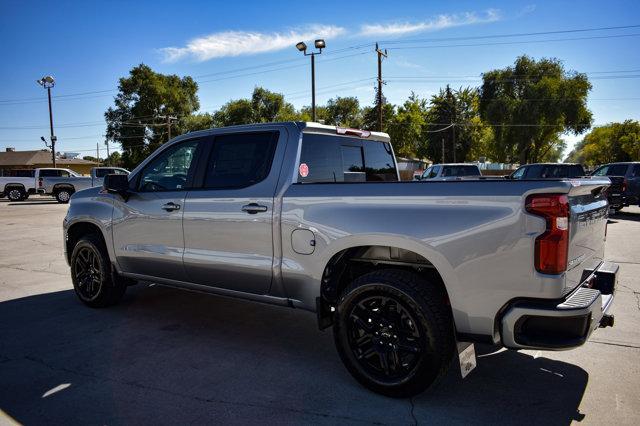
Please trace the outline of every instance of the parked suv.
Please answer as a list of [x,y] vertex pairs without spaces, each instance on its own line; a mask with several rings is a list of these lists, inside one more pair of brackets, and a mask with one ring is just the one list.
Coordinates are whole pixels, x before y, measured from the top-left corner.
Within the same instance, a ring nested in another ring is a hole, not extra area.
[[609,312],[614,296],[618,266],[604,260],[608,204],[602,192],[610,183],[607,178],[559,179],[524,181],[467,179],[459,181],[401,182],[388,134],[306,123],[275,123],[211,129],[183,135],[163,145],[129,175],[107,175],[103,187],[83,190],[73,196],[63,224],[66,255],[76,296],[89,307],[104,307],[118,303],[128,286],[137,280],[313,311],[321,329],[332,327],[337,350],[348,371],[364,386],[388,396],[411,396],[423,390],[443,376],[457,355],[465,375],[475,363],[473,346],[462,342],[485,342],[513,349],[568,349],[584,344],[596,328],[614,324]]
[[616,207],[617,211],[627,206],[640,204],[640,162],[619,162],[602,165],[593,172],[591,176],[606,176],[611,177],[618,176],[623,178],[621,183],[616,186],[620,201]]
[[574,178],[581,177],[586,175],[583,166],[579,164],[561,163],[535,163],[523,165],[516,170],[507,178],[515,180],[541,179],[570,178]]
[[452,163],[450,164],[436,164],[429,166],[418,180],[454,180],[458,178],[478,177],[482,175],[479,168],[476,164],[456,163]]

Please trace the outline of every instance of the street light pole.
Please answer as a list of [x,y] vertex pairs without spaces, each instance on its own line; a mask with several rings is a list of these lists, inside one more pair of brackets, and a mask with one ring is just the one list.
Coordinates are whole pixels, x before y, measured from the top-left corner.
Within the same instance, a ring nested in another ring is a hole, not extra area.
[[304,42],[300,42],[296,44],[296,48],[300,51],[306,56],[311,56],[311,79],[312,101],[311,110],[312,108],[312,121],[316,121],[315,89],[315,54],[321,54],[323,49],[327,46],[323,39],[317,39],[314,43],[315,48],[319,51],[308,53],[307,50],[307,46]]
[[49,116],[50,126],[50,136],[52,156],[52,163],[54,168],[56,167],[56,163],[55,144],[57,140],[56,136],[54,134],[53,123],[52,106],[51,93],[51,89],[55,84],[55,79],[51,76],[46,76],[36,81],[43,87],[47,89],[48,99]]
[[315,54],[311,54],[311,75],[312,97],[312,121],[316,122],[316,114],[315,93]]

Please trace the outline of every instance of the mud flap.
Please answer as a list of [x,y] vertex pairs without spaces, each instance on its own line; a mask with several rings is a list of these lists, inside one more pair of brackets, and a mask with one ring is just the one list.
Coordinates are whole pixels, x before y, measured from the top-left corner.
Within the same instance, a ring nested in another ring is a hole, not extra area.
[[458,355],[461,375],[463,379],[476,367],[477,363],[474,344],[470,342],[457,342]]

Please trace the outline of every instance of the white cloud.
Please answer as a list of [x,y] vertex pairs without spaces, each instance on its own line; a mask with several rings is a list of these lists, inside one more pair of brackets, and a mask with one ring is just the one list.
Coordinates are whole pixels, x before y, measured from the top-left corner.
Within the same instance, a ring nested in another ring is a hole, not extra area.
[[302,29],[292,30],[285,32],[277,32],[269,33],[242,31],[224,31],[193,39],[183,47],[168,47],[160,49],[165,62],[174,62],[184,59],[193,59],[200,62],[216,58],[254,54],[294,48],[296,43],[300,41],[308,42],[318,38],[330,39],[346,32],[342,27],[326,25],[312,25]]
[[482,13],[468,12],[461,14],[446,14],[440,15],[430,20],[415,22],[399,22],[384,24],[365,24],[361,26],[360,35],[367,36],[377,36],[381,35],[394,36],[420,32],[435,31],[453,27],[494,22],[501,20],[502,18],[500,11],[495,9],[490,9]]

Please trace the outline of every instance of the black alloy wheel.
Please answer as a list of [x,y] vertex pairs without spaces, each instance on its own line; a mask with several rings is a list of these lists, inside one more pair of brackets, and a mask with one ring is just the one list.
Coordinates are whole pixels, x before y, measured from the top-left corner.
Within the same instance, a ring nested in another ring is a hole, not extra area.
[[100,293],[104,280],[100,263],[99,254],[91,247],[83,247],[75,254],[73,266],[73,272],[77,282],[77,291],[79,296],[84,300],[89,302],[95,300]]
[[357,278],[343,290],[336,311],[333,329],[336,348],[347,369],[362,385],[378,393],[393,397],[408,397],[418,394],[438,382],[448,370],[454,355],[455,339],[452,315],[444,289],[422,276],[407,270],[386,269],[373,271]]

